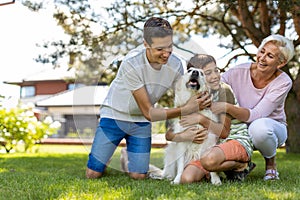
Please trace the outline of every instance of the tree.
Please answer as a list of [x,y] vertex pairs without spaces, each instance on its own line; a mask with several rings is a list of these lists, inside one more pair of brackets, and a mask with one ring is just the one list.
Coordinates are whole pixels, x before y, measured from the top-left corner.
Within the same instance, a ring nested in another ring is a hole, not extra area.
[[[141,34],[142,24],[149,16],[160,16],[169,20],[176,31],[181,33],[180,39],[184,40],[193,35],[201,35],[205,37],[213,35],[220,37],[220,46],[231,52],[238,49],[243,52],[233,56],[224,68],[231,67],[231,61],[241,56],[248,56],[251,60],[255,59],[254,54],[248,50],[250,46],[258,46],[265,37],[274,33],[284,35],[294,40],[295,47],[300,45],[300,0],[294,0],[205,0],[192,0],[188,1],[174,0],[155,1],[151,0],[116,0],[109,7],[93,9],[87,0],[78,1],[74,0],[54,0],[55,8],[54,16],[70,38],[68,42],[56,41],[51,44],[56,47],[57,51],[45,57],[40,56],[38,61],[57,63],[60,57],[69,56],[70,60],[70,67],[75,67],[89,71],[89,78],[97,82],[98,79],[104,80],[109,78],[109,73],[106,72],[105,62],[109,56],[118,56],[122,55],[142,42]],[[284,69],[293,80],[294,85],[287,98],[286,107],[289,131],[288,151],[300,153],[299,145],[300,141],[299,123],[300,119],[300,79],[297,55]],[[36,10],[44,6],[28,3],[31,1],[25,1],[26,5]],[[93,27],[98,27],[96,34]]]

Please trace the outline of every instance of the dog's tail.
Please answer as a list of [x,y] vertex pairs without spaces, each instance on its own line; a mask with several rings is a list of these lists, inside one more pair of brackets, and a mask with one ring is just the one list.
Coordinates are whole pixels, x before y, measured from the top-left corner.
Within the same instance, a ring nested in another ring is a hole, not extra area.
[[121,169],[123,172],[127,172],[128,174],[128,159],[127,150],[126,148],[122,148],[121,151],[120,161],[121,165]]
[[158,179],[160,180],[164,178],[163,175],[163,170],[162,170],[159,168],[151,164],[149,166],[148,177],[152,179]]

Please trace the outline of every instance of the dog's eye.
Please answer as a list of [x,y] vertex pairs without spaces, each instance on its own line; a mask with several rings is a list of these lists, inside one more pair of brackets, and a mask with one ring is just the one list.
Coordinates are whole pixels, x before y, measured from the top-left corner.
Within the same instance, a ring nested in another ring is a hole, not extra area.
[[186,71],[188,72],[189,73],[193,70],[190,69]]
[[203,72],[201,71],[200,70],[200,75],[203,76],[204,76]]

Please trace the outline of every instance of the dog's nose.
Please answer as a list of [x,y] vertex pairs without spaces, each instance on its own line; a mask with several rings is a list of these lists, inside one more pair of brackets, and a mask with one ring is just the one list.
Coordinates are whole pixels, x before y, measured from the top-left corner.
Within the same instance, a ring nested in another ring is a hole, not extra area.
[[195,70],[192,72],[192,76],[198,77],[199,76],[199,72]]

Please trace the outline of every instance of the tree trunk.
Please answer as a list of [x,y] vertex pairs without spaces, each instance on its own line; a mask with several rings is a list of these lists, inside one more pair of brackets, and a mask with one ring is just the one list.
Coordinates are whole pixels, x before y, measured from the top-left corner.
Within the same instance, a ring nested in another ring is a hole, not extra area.
[[300,147],[299,149],[300,143],[300,104],[296,97],[295,93],[290,93],[287,98],[286,100],[285,109],[287,115],[288,131],[288,139],[286,143],[286,152],[289,153],[300,153]]

